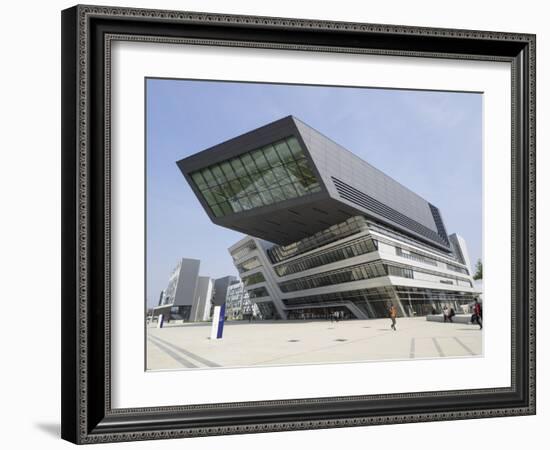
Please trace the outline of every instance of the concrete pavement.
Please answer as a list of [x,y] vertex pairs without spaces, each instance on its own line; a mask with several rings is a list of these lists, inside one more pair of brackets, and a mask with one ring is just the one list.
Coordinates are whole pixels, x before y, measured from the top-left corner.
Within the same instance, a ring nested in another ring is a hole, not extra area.
[[223,340],[210,340],[210,323],[182,323],[170,324],[158,330],[155,323],[147,328],[147,370],[265,366],[299,364],[310,364],[382,360],[480,356],[482,352],[482,333],[477,326],[467,324],[428,322],[425,317],[397,319],[397,331],[390,330],[390,319],[353,320],[334,323],[327,321],[226,322]]

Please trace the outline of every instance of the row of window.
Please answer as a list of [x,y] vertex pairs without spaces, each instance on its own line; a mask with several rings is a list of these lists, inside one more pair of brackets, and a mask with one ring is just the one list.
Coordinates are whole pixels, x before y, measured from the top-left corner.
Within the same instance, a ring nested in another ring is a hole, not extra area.
[[462,267],[455,265],[447,263],[446,264],[447,268],[450,270],[464,274],[469,275],[469,271],[466,269]]
[[386,265],[388,275],[392,276],[396,276],[400,277],[413,279],[414,277],[414,273],[412,269],[408,268],[400,267],[396,266]]
[[[452,258],[452,255],[445,255],[445,259],[443,258],[425,254],[421,252],[413,251],[409,251],[409,254],[414,256],[410,257],[407,253],[403,253],[404,249],[401,249],[401,254],[398,253],[397,246],[396,249],[396,253],[400,256],[433,265],[438,265],[438,261],[446,264],[447,268],[450,270],[469,275],[468,270],[462,267],[447,262],[448,258]],[[392,237],[407,241],[411,241],[412,244],[426,246],[425,244],[421,244],[413,240],[398,233],[391,232],[383,227],[382,227],[369,221],[369,227],[375,231],[388,235],[394,234],[396,236],[390,236]],[[392,246],[396,246],[394,242],[378,237],[379,242],[384,242]],[[440,251],[432,248],[429,249],[437,253],[441,253]],[[424,258],[423,260],[416,258]]]
[[432,258],[413,252],[408,252],[399,247],[395,247],[396,255],[405,258],[423,263],[435,266],[437,266],[437,261]]
[[395,223],[399,224],[406,229],[412,231],[433,241],[442,244],[449,245],[446,237],[443,237],[432,229],[391,207],[387,204],[382,202],[335,177],[331,177],[332,180],[340,197],[354,204],[379,216],[384,217]]
[[255,243],[251,240],[248,240],[245,244],[239,247],[232,252],[231,255],[234,261],[238,260],[245,256],[249,253],[257,248]]
[[321,191],[320,185],[300,145],[294,136],[243,154],[226,161],[212,165],[190,174],[195,185],[216,217],[264,206],[305,195],[309,193]]
[[363,289],[328,293],[310,296],[299,297],[288,299],[283,299],[283,303],[288,306],[305,305],[317,305],[325,303],[354,302],[362,301],[366,300],[374,302],[381,301],[390,301],[395,298],[395,294],[393,288],[389,287],[378,287],[380,288]]
[[390,304],[396,304],[398,297],[406,315],[425,315],[435,311],[439,313],[447,306],[451,306],[458,312],[461,305],[473,302],[474,296],[469,293],[397,286],[395,289],[391,287],[384,287],[338,292],[282,300],[288,306],[312,306],[321,307],[325,304],[344,303],[351,302],[365,313],[369,318],[387,317]]
[[244,277],[243,276],[242,281],[246,287],[247,286],[263,282],[265,281],[265,278],[262,272],[258,272],[248,276]]
[[296,273],[346,259],[372,252],[377,250],[377,242],[369,237],[365,237],[349,242],[337,248],[332,249],[321,254],[315,255],[275,267],[275,270],[278,276],[283,276]]
[[256,304],[261,314],[262,319],[266,320],[275,319],[279,319],[280,317],[273,303],[274,302],[261,302]]
[[[305,290],[320,287],[379,277],[387,275],[411,279],[415,278],[414,273],[419,273],[448,278],[451,278],[447,275],[429,270],[417,268],[413,269],[407,266],[396,264],[383,264],[379,259],[378,261],[340,269],[306,277],[287,281],[279,284],[281,291],[285,293],[301,290]],[[458,284],[471,287],[470,280],[454,277],[453,280]],[[451,280],[448,280],[450,285],[455,283]]]
[[[412,269],[413,273],[425,274],[433,276],[440,277],[446,280],[440,282],[447,284],[455,284],[468,287],[471,287],[472,285],[469,279],[463,278],[456,276],[449,275],[439,272],[427,269],[414,267],[413,271]],[[404,275],[399,274],[400,273],[396,271],[395,276],[399,276],[403,277]],[[408,266],[398,265],[404,269],[409,269]],[[414,276],[409,277],[405,275],[406,277],[410,278],[414,278]]]
[[249,297],[250,299],[269,296],[269,294],[268,290],[264,287],[260,287],[258,288],[252,289],[248,291]]
[[240,274],[241,273],[246,272],[261,266],[261,263],[259,259],[255,256],[251,258],[250,258],[243,262],[237,265],[236,267]]
[[360,216],[354,216],[341,223],[333,225],[323,230],[301,240],[285,246],[275,246],[268,250],[268,255],[273,263],[277,263],[322,246],[354,234],[367,230],[367,223],[364,217]]
[[368,221],[368,227],[374,231],[378,232],[387,236],[391,238],[397,239],[408,243],[417,247],[429,248],[430,251],[437,253],[447,258],[451,257],[450,253],[446,253],[438,249],[427,244],[402,233],[384,226],[378,223],[375,223],[371,221]]
[[285,282],[279,284],[281,291],[286,293],[295,291],[304,290],[354,281],[355,281],[383,276],[387,274],[385,265],[380,262],[364,264],[318,275],[298,279]]
[[418,288],[401,286],[397,286],[396,291],[402,302],[410,300],[413,301],[422,301],[420,300],[432,301],[445,302],[460,301],[464,303],[470,302],[474,300],[474,295],[470,293],[462,292],[449,291],[433,289]]
[[258,311],[255,311],[254,305],[250,300],[248,292],[244,288],[243,283],[238,283],[229,288],[226,300],[226,314],[233,319],[242,319],[244,316],[256,313],[257,316],[261,318]]
[[[438,265],[438,260],[441,261],[440,259],[436,258],[429,257],[422,254],[410,251],[411,252],[407,252],[400,248],[396,246],[396,255],[402,257],[420,262],[431,265],[436,266]],[[468,270],[464,268],[457,265],[452,264],[445,262],[447,269],[460,273],[467,275],[469,275]]]

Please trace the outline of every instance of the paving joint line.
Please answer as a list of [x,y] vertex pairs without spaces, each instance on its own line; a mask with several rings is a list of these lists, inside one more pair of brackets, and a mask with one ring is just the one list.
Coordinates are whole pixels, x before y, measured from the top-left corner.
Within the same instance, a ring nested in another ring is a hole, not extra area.
[[160,338],[158,336],[154,336],[150,335],[149,337],[157,340],[175,351],[179,352],[186,356],[195,360],[209,367],[221,367],[221,365],[195,354],[176,345]]
[[176,361],[180,364],[187,368],[197,368],[197,366],[191,362],[183,358],[175,352],[168,347],[164,345],[159,342],[157,342],[149,337],[149,341],[154,345]]

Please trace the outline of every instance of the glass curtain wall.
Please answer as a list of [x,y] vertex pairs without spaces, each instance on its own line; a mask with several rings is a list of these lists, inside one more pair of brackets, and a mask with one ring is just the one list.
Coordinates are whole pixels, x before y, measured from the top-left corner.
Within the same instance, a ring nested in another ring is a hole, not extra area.
[[231,214],[273,204],[320,191],[321,187],[304,152],[296,138],[292,136],[274,143],[191,173],[191,178],[216,218]]

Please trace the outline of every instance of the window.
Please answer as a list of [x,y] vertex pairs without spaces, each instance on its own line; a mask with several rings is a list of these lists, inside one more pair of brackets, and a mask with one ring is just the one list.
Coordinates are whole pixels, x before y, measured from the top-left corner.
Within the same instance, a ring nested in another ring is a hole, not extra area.
[[321,274],[280,283],[279,285],[282,292],[290,292],[315,288],[325,286],[338,284],[378,277],[386,275],[384,265],[379,262],[375,262],[346,268]]
[[290,137],[275,143],[199,170],[190,174],[194,184],[201,194],[215,216],[219,217],[254,208],[265,206],[311,193],[320,191],[321,187],[300,145],[295,137]]
[[262,265],[257,257],[253,257],[249,259],[238,265],[237,264],[237,268],[240,273],[248,271],[258,267]]
[[259,272],[246,277],[242,277],[242,282],[243,282],[245,286],[247,286],[263,282],[265,281],[265,278],[262,272]]
[[253,299],[252,298],[266,297],[270,295],[265,287],[259,287],[261,288],[252,289],[248,291],[249,297],[249,298]]
[[[284,246],[275,246],[267,251],[273,263],[277,263],[293,257],[297,255],[330,243],[353,234],[368,230],[366,220],[360,216],[354,216],[341,223],[329,227],[311,236],[305,238],[297,242]],[[272,192],[274,196],[276,191],[274,188]]]

